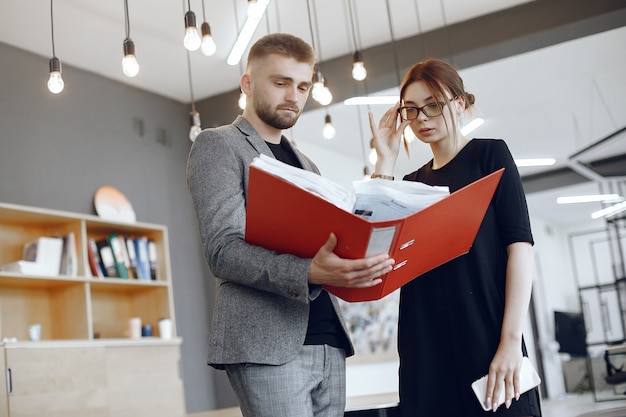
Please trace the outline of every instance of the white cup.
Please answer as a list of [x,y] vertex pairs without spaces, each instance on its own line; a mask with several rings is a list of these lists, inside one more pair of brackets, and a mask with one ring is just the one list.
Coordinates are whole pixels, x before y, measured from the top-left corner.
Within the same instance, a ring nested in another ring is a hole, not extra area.
[[41,325],[39,324],[33,324],[28,326],[29,337],[31,341],[39,341],[41,338]]
[[141,337],[141,328],[142,324],[141,322],[141,318],[137,317],[136,317],[129,319],[129,337],[132,339],[140,339]]
[[162,339],[171,339],[172,337],[172,323],[171,319],[167,318],[163,318],[158,321],[159,334]]

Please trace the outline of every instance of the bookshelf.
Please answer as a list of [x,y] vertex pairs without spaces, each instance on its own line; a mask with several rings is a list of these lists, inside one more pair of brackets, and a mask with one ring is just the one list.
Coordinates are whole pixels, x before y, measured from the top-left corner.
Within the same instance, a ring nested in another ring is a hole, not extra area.
[[[76,380],[67,375],[85,372],[104,382],[112,384],[123,375],[141,387],[141,377],[133,369],[132,363],[142,363],[150,372],[143,372],[146,387],[152,387],[150,393],[144,393],[143,406],[126,397],[127,410],[136,410],[131,415],[142,416],[141,407],[145,408],[146,395],[158,395],[167,400],[167,406],[148,415],[184,415],[184,403],[179,368],[181,341],[176,335],[167,228],[161,225],[137,222],[127,223],[103,220],[97,216],[0,203],[0,266],[20,260],[24,244],[39,237],[75,234],[77,276],[41,276],[0,271],[0,353],[0,368],[7,373],[7,389],[0,391],[0,417],[15,415],[25,416],[38,415],[47,408],[33,406],[33,401],[49,401],[48,397],[25,387],[45,377],[49,368],[48,382],[54,394],[55,381],[62,392],[73,389],[64,386],[64,381]],[[87,246],[88,239],[103,239],[114,233],[133,236],[145,236],[155,242],[157,256],[155,280],[93,277],[90,269]],[[84,415],[95,410],[76,406],[76,398],[90,395],[103,399],[104,408],[118,407],[119,399],[114,399],[115,387],[101,391],[102,387],[93,386],[93,391],[86,392],[92,384],[75,384],[76,396],[55,396],[60,415]],[[139,317],[143,324],[152,324],[153,336],[134,340],[128,337],[129,319]],[[172,322],[172,339],[160,339],[157,322],[162,318],[170,318]],[[28,325],[41,323],[41,341],[29,341]],[[70,365],[75,361],[86,357],[91,365],[83,370]],[[38,373],[32,374],[29,357],[39,365]],[[54,358],[55,365],[41,362],[36,358]],[[119,356],[131,363],[116,363]],[[66,364],[64,372],[59,372],[59,364]],[[9,402],[1,400],[7,392]],[[143,396],[136,394],[137,402]],[[23,403],[26,409],[18,409]]]

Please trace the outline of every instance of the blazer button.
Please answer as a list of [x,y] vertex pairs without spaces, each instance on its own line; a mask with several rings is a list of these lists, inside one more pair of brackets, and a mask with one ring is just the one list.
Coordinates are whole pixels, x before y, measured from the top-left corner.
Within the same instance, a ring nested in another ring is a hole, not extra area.
[[289,290],[288,291],[288,295],[292,297],[297,298],[299,296],[299,292],[297,290],[291,289]]

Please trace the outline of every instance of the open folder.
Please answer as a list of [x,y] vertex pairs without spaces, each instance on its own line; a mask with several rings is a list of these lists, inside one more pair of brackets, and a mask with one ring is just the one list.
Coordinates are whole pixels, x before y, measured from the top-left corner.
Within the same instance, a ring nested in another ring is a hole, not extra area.
[[382,298],[418,276],[448,261],[468,252],[503,173],[503,168],[472,183],[417,212],[395,220],[371,221],[340,208],[321,197],[251,164],[250,169],[247,201],[245,238],[246,242],[282,253],[287,253],[306,258],[312,258],[333,232],[337,237],[337,244],[334,251],[339,257],[355,259],[386,252],[396,261],[391,272],[384,276],[381,284],[367,288],[350,288],[325,286],[328,291],[348,302],[370,301]]

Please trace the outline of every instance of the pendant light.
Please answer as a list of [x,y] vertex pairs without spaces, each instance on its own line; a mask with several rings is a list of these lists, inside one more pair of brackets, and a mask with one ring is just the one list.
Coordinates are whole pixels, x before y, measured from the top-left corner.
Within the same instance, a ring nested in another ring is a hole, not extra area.
[[355,51],[353,57],[352,77],[354,80],[361,81],[365,80],[367,76],[367,71],[365,67],[363,59],[362,54],[359,47],[360,43],[357,33],[358,29],[358,20],[355,26],[356,14],[356,10],[353,11],[353,1],[349,1],[348,5],[349,9],[350,25],[352,30],[352,34],[354,45]]
[[331,117],[329,113],[328,114],[328,109],[326,109],[325,121],[324,126],[322,131],[324,139],[329,139],[329,140],[334,138],[336,134],[336,130],[332,123]]
[[64,82],[61,75],[61,64],[60,60],[56,57],[55,52],[54,34],[53,11],[53,0],[50,0],[51,29],[52,51],[52,57],[49,62],[49,69],[50,75],[49,79],[47,83],[48,90],[54,94],[60,93],[64,88]]
[[190,4],[190,0],[188,0],[188,10],[185,14],[184,18],[185,26],[185,34],[184,38],[183,43],[186,49],[190,51],[194,51],[200,48],[201,43],[201,39],[197,29],[195,13],[191,9]]
[[128,77],[134,77],[138,74],[139,70],[139,65],[136,58],[135,53],[135,47],[134,43],[130,38],[130,28],[129,19],[128,4],[128,0],[124,0],[125,20],[125,26],[126,36],[124,40],[123,45],[124,56],[122,60],[122,69],[124,74]]
[[188,74],[191,102],[190,123],[189,138],[193,143],[197,136],[202,130],[201,125],[200,114],[196,111],[193,90],[191,67],[189,52],[187,50],[186,54],[187,58]]
[[215,54],[217,48],[214,40],[212,36],[210,26],[206,18],[205,7],[204,0],[203,0],[202,4],[203,18],[203,22],[201,26],[202,39],[201,42],[201,52],[206,56],[211,56]]
[[[332,102],[333,96],[329,88],[325,84],[325,79],[320,68],[317,64],[314,69],[311,92],[311,97],[321,105],[326,106]],[[316,35],[313,29],[313,22],[312,15],[315,11],[311,12],[311,7],[308,0],[307,1],[307,6],[309,25],[311,36],[311,41],[313,49],[316,50],[318,57],[318,61],[322,62],[320,41],[316,42]],[[319,31],[316,24],[317,35],[319,35]]]
[[263,17],[266,9],[269,3],[269,0],[248,0],[247,13],[246,20],[227,59],[227,64],[233,66],[238,64],[252,37],[260,21]]

